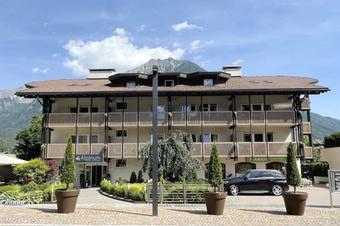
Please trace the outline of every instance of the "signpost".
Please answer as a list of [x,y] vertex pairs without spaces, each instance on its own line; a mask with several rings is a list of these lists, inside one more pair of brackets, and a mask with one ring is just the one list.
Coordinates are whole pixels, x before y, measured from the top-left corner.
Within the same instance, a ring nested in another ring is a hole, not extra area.
[[153,216],[158,216],[158,150],[157,152],[158,144],[158,119],[157,115],[158,107],[158,68],[157,66],[153,66],[152,75],[153,76],[152,81],[152,108],[153,112],[152,123],[152,188],[153,192],[152,213]]
[[330,200],[331,208],[333,208],[333,200],[332,193],[340,193],[340,170],[329,170],[329,182]]

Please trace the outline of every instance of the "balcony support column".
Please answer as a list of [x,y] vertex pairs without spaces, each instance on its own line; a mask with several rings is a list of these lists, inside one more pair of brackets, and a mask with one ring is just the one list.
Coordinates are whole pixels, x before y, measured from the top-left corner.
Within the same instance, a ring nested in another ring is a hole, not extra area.
[[236,100],[235,95],[232,95],[231,100],[232,100],[232,104],[231,107],[233,120],[232,131],[233,144],[234,154],[234,160],[235,162],[238,158],[238,154],[237,139],[237,128],[236,105]]
[[[105,97],[105,109],[104,126],[104,145],[106,153],[107,165],[107,172],[109,172],[109,154],[108,145],[109,141],[108,136],[108,116],[109,112],[108,107],[109,104],[108,97]],[[104,153],[104,158],[105,156],[105,151]]]
[[188,121],[188,105],[187,94],[185,97],[185,121],[186,129],[187,131]]
[[266,151],[267,159],[269,158],[269,154],[268,141],[268,137],[267,132],[268,134],[267,127],[267,115],[266,100],[266,95],[263,95],[263,99],[264,113],[264,122],[265,126],[264,124],[265,132],[264,139],[265,143],[265,147]]
[[91,97],[90,100],[90,110],[89,108],[90,112],[89,115],[90,119],[89,117],[90,126],[90,130],[89,145],[89,154],[92,154],[92,130],[93,114],[92,110],[93,106],[93,97]]
[[[311,116],[311,110],[309,106],[308,110],[306,110],[307,116],[307,122],[309,122],[310,128],[310,133],[308,134],[309,138],[309,146],[312,147],[313,147],[312,136],[313,132],[312,127],[313,129],[312,125]],[[307,98],[307,99],[309,103],[309,95],[307,94],[306,93],[305,98]],[[310,103],[308,104],[310,107]]]
[[121,125],[122,131],[121,146],[122,150],[121,148],[122,151],[121,154],[122,160],[124,157],[124,130],[125,114],[125,99],[126,98],[122,97],[122,120]]
[[203,97],[201,94],[200,99],[200,103],[201,117],[200,124],[201,140],[201,149],[202,157],[202,161],[204,161],[204,145],[203,138],[204,140],[203,135]]
[[75,131],[75,154],[77,154],[78,146],[78,125],[79,109],[79,97],[77,97],[76,100],[76,116]]
[[48,123],[49,117],[49,107],[50,99],[48,98],[43,98],[43,107],[42,112],[43,110],[42,127],[41,139],[42,141],[42,147],[44,150],[44,152],[42,152],[42,158],[46,158],[47,156],[47,144],[48,144],[50,139],[49,134],[49,126],[48,128],[49,121]]
[[172,128],[172,121],[173,117],[172,108],[172,96],[168,95],[167,97],[168,103],[168,115],[167,113],[168,121],[168,136],[169,136],[171,128]]
[[249,125],[249,129],[251,137],[251,156],[254,157],[254,137],[252,125],[253,124],[252,121],[252,112],[251,99],[251,95],[248,95],[248,99],[249,111],[249,120],[250,124]]
[[140,104],[140,98],[141,97],[137,96],[137,159],[138,157],[138,153],[140,140],[139,121]]

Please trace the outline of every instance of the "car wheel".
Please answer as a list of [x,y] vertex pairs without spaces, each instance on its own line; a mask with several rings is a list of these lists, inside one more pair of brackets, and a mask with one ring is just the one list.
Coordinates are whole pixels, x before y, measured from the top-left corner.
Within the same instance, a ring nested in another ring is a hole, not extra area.
[[282,186],[278,185],[273,185],[271,191],[273,195],[278,196],[282,195],[283,191],[283,190]]
[[230,185],[229,188],[229,193],[234,196],[238,195],[239,191],[239,188],[235,185]]

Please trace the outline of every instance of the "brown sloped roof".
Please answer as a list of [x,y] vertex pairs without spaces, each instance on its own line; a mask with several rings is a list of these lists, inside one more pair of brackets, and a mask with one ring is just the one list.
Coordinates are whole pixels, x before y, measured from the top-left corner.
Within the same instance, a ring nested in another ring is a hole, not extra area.
[[[159,87],[158,89],[160,93],[222,93],[273,93],[292,92],[317,94],[321,92],[330,91],[327,87],[321,86],[317,84],[318,81],[312,78],[291,76],[243,76],[241,77],[232,77],[224,84],[219,84],[212,87],[181,85],[177,85],[174,87]],[[120,87],[113,87],[108,79],[62,79],[58,80],[53,80],[33,82],[26,84],[27,89],[15,93],[20,96],[30,97],[53,96],[98,95],[116,95],[147,94],[151,94],[152,87],[148,86],[138,86],[134,88]]]

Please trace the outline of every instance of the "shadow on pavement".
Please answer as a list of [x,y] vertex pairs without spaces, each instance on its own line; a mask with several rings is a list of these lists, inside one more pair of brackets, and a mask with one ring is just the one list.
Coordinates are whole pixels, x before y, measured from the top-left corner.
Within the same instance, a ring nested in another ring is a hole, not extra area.
[[[134,215],[141,216],[151,216],[151,214],[147,214],[132,212],[123,211],[119,210],[102,209],[90,208],[76,208],[76,210],[74,211],[81,210],[88,210],[99,211],[113,213],[118,213]],[[39,208],[32,208],[30,209],[38,210],[45,213],[57,213],[57,209]]]
[[287,213],[283,211],[269,210],[262,210],[246,209],[240,209],[241,211],[256,212],[261,213],[265,213],[275,215],[287,215]]
[[196,210],[180,209],[170,209],[168,210],[180,212],[184,212],[197,215],[207,215],[207,211],[203,210]]

